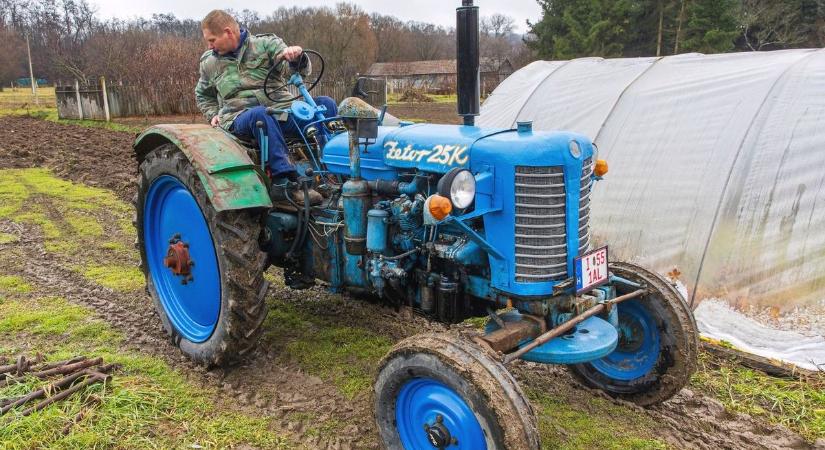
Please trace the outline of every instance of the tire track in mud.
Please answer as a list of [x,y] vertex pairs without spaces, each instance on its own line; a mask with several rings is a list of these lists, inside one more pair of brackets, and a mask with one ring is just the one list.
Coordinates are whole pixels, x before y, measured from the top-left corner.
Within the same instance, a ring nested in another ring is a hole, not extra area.
[[[192,382],[209,387],[218,387],[221,391],[212,401],[228,409],[272,418],[278,431],[307,448],[377,448],[370,395],[363,393],[350,400],[343,397],[336,387],[305,371],[275,350],[260,347],[245,363],[232,369],[208,371],[185,358],[166,338],[149,296],[142,292],[119,292],[100,286],[68,268],[72,261],[44,250],[38,229],[0,219],[0,232],[14,234],[22,238],[17,243],[0,246],[13,249],[16,262],[13,269],[36,285],[39,292],[61,296],[70,301],[93,309],[99,317],[124,334],[127,348],[160,358],[179,370]],[[63,125],[31,118],[1,117],[0,128],[9,131],[0,140],[0,168],[48,167],[63,178],[112,190],[124,201],[130,199],[134,190],[135,167],[131,157],[131,135],[125,133]],[[825,448],[820,441],[813,446],[785,428],[766,424],[746,415],[729,413],[717,399],[684,388],[675,398],[661,405],[646,409],[622,402],[613,402],[644,413],[653,419],[657,436],[676,448],[723,449],[794,449]],[[307,315],[336,315],[346,321],[396,341],[419,332],[444,330],[442,326],[405,313],[396,313],[389,308],[328,293],[317,287],[306,291],[296,292],[282,286],[272,286],[267,297],[287,302]],[[587,409],[588,399],[606,394],[577,385],[564,368],[519,362],[513,366],[513,373],[522,383],[568,401],[573,408]],[[318,423],[330,420],[344,424],[332,435],[321,438],[317,432]]]
[[[125,336],[126,348],[160,358],[183,373],[189,381],[205,386],[219,387],[222,395],[215,401],[224,407],[258,416],[262,414],[275,420],[277,427],[294,441],[310,448],[360,448],[377,446],[368,399],[358,398],[350,401],[341,396],[335,387],[293,365],[279,360],[279,355],[260,347],[246,363],[227,370],[217,369],[209,371],[185,358],[163,333],[160,320],[156,314],[150,298],[141,292],[119,292],[99,285],[64,267],[65,262],[44,249],[38,236],[39,231],[0,219],[0,232],[21,236],[11,257],[14,274],[22,276],[35,287],[38,293],[60,296],[71,302],[94,310],[98,318],[104,320]],[[363,426],[353,423],[345,427],[342,433],[329,440],[324,440],[310,431],[318,421],[335,419],[343,423],[360,422]],[[294,293],[280,292],[276,289],[269,292],[268,296],[279,295],[288,298],[295,297]],[[312,414],[303,420],[301,414]],[[25,261],[39,261],[34,264]]]

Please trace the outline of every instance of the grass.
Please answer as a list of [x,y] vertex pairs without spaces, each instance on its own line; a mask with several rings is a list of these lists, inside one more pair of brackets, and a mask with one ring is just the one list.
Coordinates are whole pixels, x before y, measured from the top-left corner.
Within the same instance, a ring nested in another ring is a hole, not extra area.
[[381,358],[385,355],[392,345],[392,341],[367,329],[346,325],[336,318],[309,314],[286,302],[276,300],[270,306],[270,311],[265,324],[265,340],[272,343],[263,344],[282,347],[287,358],[298,363],[306,371],[333,383],[342,395],[352,400],[357,395],[367,393],[372,385],[373,369]]
[[32,288],[24,279],[18,276],[6,275],[0,275],[0,294],[4,294],[8,295],[15,294],[23,294],[31,292]]
[[113,122],[109,122],[94,120],[83,120],[59,119],[56,104],[55,88],[51,87],[38,88],[40,104],[36,104],[30,89],[18,88],[14,91],[6,90],[0,93],[0,117],[6,115],[20,115],[29,116],[58,123],[95,128],[101,128],[116,131],[120,131],[133,133],[142,131],[144,127],[136,127]]
[[643,414],[615,404],[605,399],[597,397],[588,398],[582,408],[581,401],[574,402],[569,399],[552,395],[527,386],[526,392],[536,408],[540,435],[543,448],[564,449],[667,449],[666,444],[654,436],[651,431],[655,426],[651,418]]
[[20,110],[36,111],[50,108],[56,110],[56,96],[54,87],[39,87],[37,90],[37,99],[32,95],[31,88],[21,88],[12,89],[6,88],[0,93],[0,114],[7,111],[12,112]]
[[[262,448],[287,448],[289,444],[284,438],[270,431],[271,423],[266,419],[230,412],[220,412],[206,399],[216,393],[189,385],[182,376],[163,362],[154,358],[122,350],[123,337],[104,322],[91,318],[93,312],[59,298],[40,298],[26,301],[5,301],[0,303],[0,354],[12,357],[21,352],[31,355],[39,351],[52,360],[61,360],[80,354],[103,357],[105,362],[121,364],[121,368],[107,386],[97,385],[28,417],[17,417],[0,427],[0,447],[8,449],[50,448],[73,449],[100,448],[138,449],[171,448],[226,448],[244,445]],[[37,388],[44,383],[34,379],[0,389],[0,397],[20,396]],[[75,423],[75,419],[82,410],[84,417]]]
[[143,288],[145,281],[143,273],[135,266],[101,265],[91,264],[80,270],[83,276],[101,285],[117,291],[135,291]]
[[[457,94],[448,94],[444,95],[440,94],[424,94],[434,103],[457,103]],[[400,100],[403,96],[403,92],[396,92],[392,93],[388,93],[387,100],[387,104],[407,103]]]
[[825,373],[811,379],[797,380],[776,378],[703,352],[700,356],[700,370],[693,376],[692,385],[717,398],[730,410],[747,414],[777,424],[783,425],[799,433],[809,441],[825,438]]
[[5,244],[11,244],[19,242],[19,237],[13,234],[5,233],[0,232],[0,245]]
[[[130,291],[140,289],[143,285],[143,276],[135,265],[137,254],[128,244],[133,238],[134,232],[130,222],[132,207],[121,201],[110,191],[86,186],[57,178],[47,169],[0,169],[0,218],[34,228],[42,234],[44,249],[65,259],[72,269],[89,279],[103,286],[120,291]],[[77,257],[84,252],[92,255],[106,255],[106,262],[98,261],[96,256],[94,264],[76,264]],[[16,236],[2,235],[0,242],[16,240]]]

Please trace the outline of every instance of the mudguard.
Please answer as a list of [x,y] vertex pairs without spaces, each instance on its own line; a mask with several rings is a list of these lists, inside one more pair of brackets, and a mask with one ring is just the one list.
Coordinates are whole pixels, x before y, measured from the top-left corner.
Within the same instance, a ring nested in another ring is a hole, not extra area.
[[217,211],[234,210],[260,207],[267,208],[272,207],[264,177],[248,154],[246,149],[223,130],[200,124],[168,124],[149,127],[137,137],[133,145],[138,164],[140,164],[148,153],[159,146],[170,143],[178,147],[187,157],[194,166],[210,200]]

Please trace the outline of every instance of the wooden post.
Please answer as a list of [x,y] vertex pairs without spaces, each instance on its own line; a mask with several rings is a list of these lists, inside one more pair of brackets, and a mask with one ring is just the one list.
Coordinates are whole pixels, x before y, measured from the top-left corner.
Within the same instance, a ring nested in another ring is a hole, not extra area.
[[78,114],[79,120],[83,120],[83,113],[80,93],[79,88],[79,82],[76,78],[75,81],[75,85],[74,83],[76,94],[76,98]]
[[100,81],[103,98],[103,102],[105,118],[106,122],[110,122],[111,120],[108,99],[105,77],[101,75]]
[[26,37],[27,49],[29,72],[30,70],[30,75],[32,94],[35,100],[35,104],[39,106],[39,99],[37,91],[37,82],[34,76],[31,55],[29,40],[29,36],[27,33]]

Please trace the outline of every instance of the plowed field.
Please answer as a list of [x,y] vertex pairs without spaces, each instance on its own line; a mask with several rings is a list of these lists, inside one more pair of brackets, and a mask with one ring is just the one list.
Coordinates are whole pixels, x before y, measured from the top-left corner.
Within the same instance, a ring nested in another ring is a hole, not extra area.
[[[24,117],[0,117],[0,277],[25,283],[28,289],[14,289],[0,284],[0,303],[37,305],[57,296],[76,306],[124,337],[116,347],[129,354],[143,355],[180,374],[184,381],[202,390],[205,400],[216,410],[264,422],[263,432],[285,438],[291,448],[377,448],[370,393],[375,364],[395,341],[414,334],[443,327],[383,306],[314,288],[307,291],[293,291],[283,285],[281,273],[271,268],[266,276],[273,282],[267,298],[270,310],[260,347],[243,365],[227,370],[208,371],[190,362],[165,338],[149,297],[144,292],[131,223],[131,206],[136,168],[131,156],[131,134],[55,123]],[[517,363],[514,370],[538,412],[543,445],[547,448],[702,448],[706,449],[815,448],[810,435],[808,440],[784,427],[728,410],[718,398],[693,385],[663,405],[646,409],[615,401],[577,385],[563,368]],[[72,333],[47,336],[5,326],[0,316],[0,357],[35,351],[46,352],[72,338]],[[184,429],[176,415],[159,418],[142,442],[148,447],[166,445],[152,439],[168,430]],[[186,433],[169,431],[161,442],[188,448],[195,443]],[[242,437],[225,444],[244,448],[265,447],[269,441]],[[44,445],[61,447],[84,428],[82,423],[66,435],[58,435]]]

